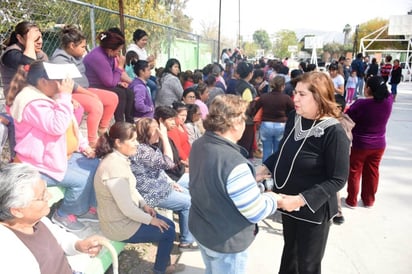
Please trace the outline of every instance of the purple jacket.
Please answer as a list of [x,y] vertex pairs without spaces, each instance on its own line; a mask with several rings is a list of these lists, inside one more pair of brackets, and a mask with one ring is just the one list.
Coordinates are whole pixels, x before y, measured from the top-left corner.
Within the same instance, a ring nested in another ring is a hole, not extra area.
[[379,103],[372,98],[359,99],[354,102],[346,112],[355,123],[355,126],[352,131],[353,135],[352,147],[358,149],[381,149],[386,147],[386,126],[392,110],[393,100],[392,94],[390,96]]
[[89,81],[90,87],[97,88],[106,89],[116,87],[120,81],[122,72],[120,69],[115,66],[115,60],[113,57],[109,57],[104,51],[102,47],[98,46],[91,51],[84,57],[83,62],[86,68],[86,75]]
[[131,84],[130,84],[128,88],[132,90],[133,90],[135,96],[134,97],[134,117],[140,117],[138,118],[147,117],[153,118],[154,110],[154,108],[153,103],[146,84],[140,78],[136,77],[135,77]]

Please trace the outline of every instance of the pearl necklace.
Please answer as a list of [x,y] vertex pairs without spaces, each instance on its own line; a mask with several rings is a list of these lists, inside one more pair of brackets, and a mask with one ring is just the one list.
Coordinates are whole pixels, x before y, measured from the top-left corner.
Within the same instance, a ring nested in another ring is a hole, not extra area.
[[[338,120],[330,117],[326,119],[321,121],[318,125],[314,126],[317,120],[314,120],[311,126],[308,130],[303,130],[301,122],[301,116],[297,114],[295,116],[295,123],[293,129],[289,133],[287,137],[283,143],[279,152],[274,169],[274,183],[277,189],[283,189],[289,179],[294,166],[295,161],[297,157],[308,137],[314,136],[317,137],[321,137],[324,133],[324,129],[339,122]],[[299,147],[293,158],[288,174],[285,180],[281,186],[279,186],[276,180],[276,173],[279,162],[285,145],[292,134],[294,131],[294,140],[298,141],[303,139],[303,141]]]

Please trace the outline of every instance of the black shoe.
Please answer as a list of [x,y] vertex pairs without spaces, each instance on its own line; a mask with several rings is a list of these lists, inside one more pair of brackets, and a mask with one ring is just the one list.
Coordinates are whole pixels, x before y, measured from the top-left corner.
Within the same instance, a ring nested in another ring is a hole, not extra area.
[[333,222],[335,225],[339,225],[343,224],[345,220],[343,216],[343,215],[341,216],[336,216],[333,218]]

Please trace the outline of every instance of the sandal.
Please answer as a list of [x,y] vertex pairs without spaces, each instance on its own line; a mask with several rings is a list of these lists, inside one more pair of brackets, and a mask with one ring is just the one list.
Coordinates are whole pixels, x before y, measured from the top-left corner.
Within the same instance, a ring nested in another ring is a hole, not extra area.
[[185,266],[186,265],[178,263],[180,264],[175,264],[169,265],[166,269],[165,274],[170,274],[184,271],[185,270]]
[[180,244],[178,245],[180,252],[191,251],[197,251],[199,249],[197,245],[194,245],[194,243],[191,243],[187,244]]

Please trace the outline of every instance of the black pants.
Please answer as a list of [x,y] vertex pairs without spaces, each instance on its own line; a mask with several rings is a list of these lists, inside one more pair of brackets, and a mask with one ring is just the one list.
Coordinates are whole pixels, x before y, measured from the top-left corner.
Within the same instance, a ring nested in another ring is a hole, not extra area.
[[284,241],[284,246],[279,274],[321,274],[321,262],[324,254],[330,226],[330,222],[326,220],[321,224],[314,224],[307,222],[298,220],[283,214],[282,218]]
[[134,123],[134,94],[132,90],[123,87],[117,86],[108,90],[112,91],[117,94],[119,101],[119,102],[116,109],[114,113],[115,122],[124,121],[131,123]]

